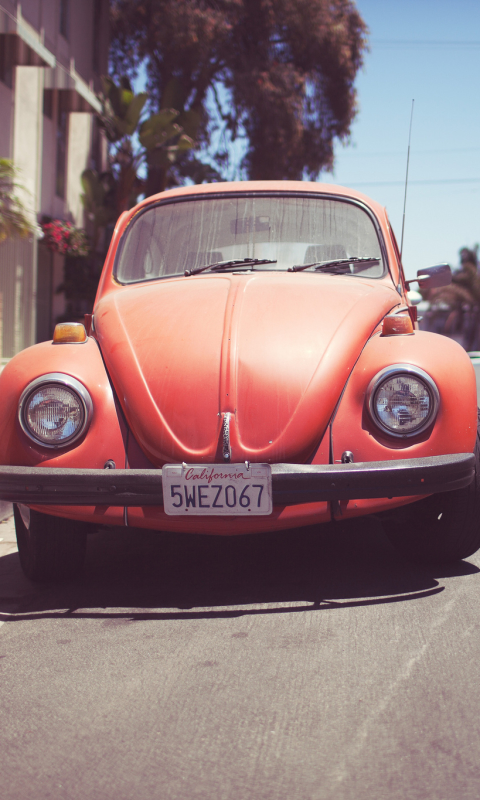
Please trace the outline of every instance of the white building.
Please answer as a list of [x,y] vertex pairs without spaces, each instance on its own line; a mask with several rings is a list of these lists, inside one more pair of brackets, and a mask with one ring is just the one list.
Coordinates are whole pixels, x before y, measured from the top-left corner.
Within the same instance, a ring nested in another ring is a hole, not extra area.
[[[69,220],[80,226],[84,225],[80,178],[82,172],[87,166],[100,170],[105,167],[106,150],[93,113],[101,108],[95,94],[101,89],[100,78],[108,72],[109,25],[107,0],[0,0],[0,157],[11,158],[20,170],[19,182],[23,185],[22,200],[36,221],[45,215],[53,218]],[[4,361],[26,346],[51,337],[54,319],[63,312],[64,297],[54,292],[63,279],[63,256],[53,253],[34,240],[11,240],[0,245],[0,292],[2,303],[0,356]]]

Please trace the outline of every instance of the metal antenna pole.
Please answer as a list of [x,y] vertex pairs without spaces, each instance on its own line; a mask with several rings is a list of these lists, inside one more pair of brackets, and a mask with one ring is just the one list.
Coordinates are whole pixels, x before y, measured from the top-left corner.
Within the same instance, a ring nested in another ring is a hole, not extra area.
[[404,233],[405,223],[406,202],[407,198],[408,177],[409,167],[410,150],[411,136],[413,117],[414,103],[414,99],[412,99],[412,103],[410,125],[409,131],[408,150],[407,155],[406,178],[405,183],[404,204],[403,211],[402,232],[401,237],[400,258],[402,258],[403,250]]

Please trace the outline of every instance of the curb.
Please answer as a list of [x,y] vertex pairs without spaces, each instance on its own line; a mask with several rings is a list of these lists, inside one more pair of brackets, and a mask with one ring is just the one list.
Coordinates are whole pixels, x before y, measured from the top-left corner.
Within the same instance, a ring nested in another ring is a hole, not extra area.
[[12,503],[6,501],[0,500],[0,522],[7,519],[13,515],[13,507]]

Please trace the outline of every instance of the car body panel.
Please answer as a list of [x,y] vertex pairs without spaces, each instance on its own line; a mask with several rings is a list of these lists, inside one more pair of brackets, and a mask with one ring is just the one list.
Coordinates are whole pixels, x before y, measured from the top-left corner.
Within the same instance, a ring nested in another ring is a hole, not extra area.
[[[39,466],[63,468],[76,467],[99,469],[110,459],[120,466],[125,465],[125,450],[120,417],[116,410],[114,398],[98,345],[92,337],[83,344],[55,345],[51,342],[44,342],[25,349],[7,364],[0,376],[1,413],[0,418],[0,463],[21,466]],[[49,373],[63,373],[73,376],[87,387],[94,403],[94,412],[90,426],[80,441],[61,449],[51,449],[37,445],[23,434],[18,419],[18,405],[21,394],[27,385],[36,378]],[[83,507],[78,518],[102,520],[106,524],[118,524],[122,522],[123,510],[115,507],[105,508]],[[76,512],[72,508],[66,516],[74,516]],[[56,506],[55,513],[59,516],[64,516]],[[43,512],[49,513],[50,508],[44,507]]]
[[[476,391],[475,375],[468,356],[462,347],[452,340],[443,337],[438,347],[438,335],[423,331],[415,331],[414,335],[385,337],[376,334],[366,345],[347,384],[332,426],[333,454],[334,462],[340,461],[342,452],[348,450],[353,453],[355,461],[365,461],[439,455],[456,452],[473,452],[477,430]],[[370,419],[365,409],[365,394],[371,380],[383,369],[392,364],[407,364],[419,367],[435,378],[440,394],[440,405],[435,423],[417,436],[401,439],[393,439],[380,432]],[[462,391],[455,390],[461,385]]]
[[[154,469],[170,462],[221,463],[223,415],[230,414],[231,461],[242,461],[320,465],[340,462],[345,451],[352,451],[356,463],[472,452],[476,431],[476,399],[473,369],[462,349],[452,341],[416,330],[410,335],[382,337],[382,319],[391,311],[407,313],[409,305],[397,247],[384,208],[355,190],[320,183],[276,181],[226,183],[174,189],[144,201],[118,218],[94,302],[92,334],[84,345],[43,343],[23,351],[8,364],[0,378],[0,463],[18,466],[101,469],[110,458],[121,468]],[[360,202],[376,220],[388,269],[382,278],[297,272],[205,273],[122,286],[114,276],[116,252],[130,223],[148,205],[230,192],[308,193]],[[161,505],[124,508],[120,506],[31,505],[38,510],[53,515],[104,524],[126,524],[150,529],[223,535],[273,531],[385,510],[418,500],[420,496],[277,505],[269,517],[167,517]],[[61,371],[84,383],[93,398],[94,412],[90,427],[81,440],[58,451],[35,445],[22,431],[18,422],[18,401],[24,389],[35,377]],[[437,382],[441,400],[437,421],[419,436],[405,441],[381,435],[366,413],[365,396],[370,381],[383,367],[403,362],[421,367]]]
[[[352,451],[355,461],[412,458],[458,452],[473,452],[477,431],[476,385],[475,375],[468,356],[464,349],[453,340],[442,337],[439,347],[438,335],[418,330],[412,335],[387,337],[376,335],[366,345],[347,384],[332,426],[332,441],[333,463],[338,463],[345,451]],[[381,433],[372,422],[365,408],[365,393],[370,382],[380,370],[392,364],[404,363],[420,367],[434,378],[440,392],[440,407],[434,425],[416,437],[405,439],[393,439]],[[370,501],[353,499],[347,503],[341,501],[335,515],[345,518],[371,513]],[[387,508],[391,502],[387,499],[382,505]]]
[[316,450],[347,378],[366,341],[384,315],[399,303],[398,294],[391,287],[345,276],[269,273],[240,275],[202,275],[128,287],[99,301],[95,315],[96,333],[109,371],[132,431],[148,458],[156,465],[174,461],[212,462],[220,459],[222,414],[232,413],[231,433],[232,461],[302,462]]

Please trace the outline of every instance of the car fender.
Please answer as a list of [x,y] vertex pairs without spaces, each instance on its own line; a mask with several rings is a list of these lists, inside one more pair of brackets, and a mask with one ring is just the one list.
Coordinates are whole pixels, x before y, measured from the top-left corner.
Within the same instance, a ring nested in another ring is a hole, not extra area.
[[[363,461],[412,458],[466,452],[473,452],[477,430],[477,407],[475,374],[468,355],[458,343],[445,337],[425,331],[416,331],[411,335],[384,336],[376,335],[370,339],[362,352],[346,385],[332,422],[332,450],[334,462],[340,462],[344,451],[352,452],[355,461]],[[419,367],[431,377],[439,390],[440,398],[439,410],[434,423],[419,435],[402,439],[391,437],[381,432],[372,421],[366,407],[366,393],[371,380],[383,369],[394,364],[407,364]]]
[[[118,414],[113,393],[97,342],[90,337],[83,344],[56,344],[44,342],[23,350],[8,363],[0,376],[0,463],[5,465],[28,466],[103,468],[107,460],[113,460],[118,467],[125,467],[125,449],[121,426],[122,421]],[[19,400],[24,389],[35,379],[50,373],[62,373],[75,378],[86,387],[92,398],[93,412],[90,424],[81,439],[68,446],[54,449],[37,444],[22,431],[18,418]]]

